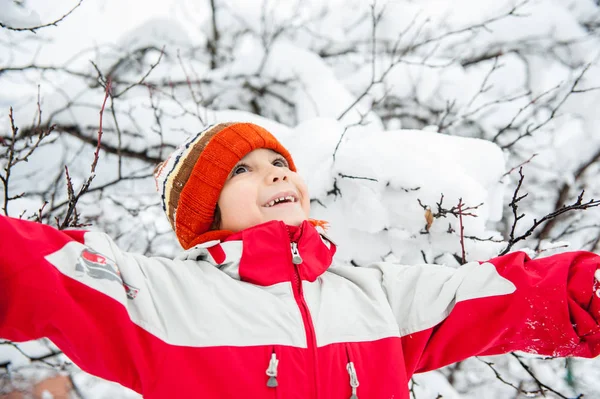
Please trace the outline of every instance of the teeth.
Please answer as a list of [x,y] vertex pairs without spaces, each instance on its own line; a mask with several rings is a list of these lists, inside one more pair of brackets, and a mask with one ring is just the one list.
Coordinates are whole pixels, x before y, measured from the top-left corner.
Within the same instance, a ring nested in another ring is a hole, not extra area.
[[278,203],[288,200],[287,201],[294,203],[298,200],[292,196],[288,196],[286,197],[280,197],[275,199],[271,201],[264,206],[269,207],[271,207]]

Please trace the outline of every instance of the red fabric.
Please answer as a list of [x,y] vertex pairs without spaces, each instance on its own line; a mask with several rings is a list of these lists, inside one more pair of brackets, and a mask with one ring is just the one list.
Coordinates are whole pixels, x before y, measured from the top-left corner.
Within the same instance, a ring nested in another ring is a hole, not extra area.
[[[313,281],[329,264],[333,250],[326,250],[315,230],[304,225],[298,244],[307,269],[292,267],[287,238],[279,227],[243,231],[244,251],[240,273],[263,285],[286,278],[293,281],[294,296],[305,325],[308,347],[302,348],[281,345],[193,347],[170,345],[132,323],[124,306],[112,298],[62,274],[43,258],[71,241],[83,242],[83,232],[60,232],[48,226],[0,216],[0,336],[15,341],[49,337],[84,370],[134,389],[149,399],[171,397],[239,398],[296,398],[347,399],[351,393],[346,365],[350,361],[354,362],[360,383],[357,395],[362,398],[387,398],[408,399],[407,383],[413,373],[439,367],[475,355],[500,353],[515,349],[562,356],[571,355],[590,357],[600,354],[600,299],[595,293],[594,273],[600,266],[599,258],[591,253],[576,252],[531,261],[522,253],[511,254],[492,260],[499,273],[518,287],[513,294],[468,300],[458,303],[446,319],[433,328],[399,338],[389,338],[368,342],[346,342],[317,347],[314,338],[314,327],[304,299],[300,280]],[[267,253],[270,260],[286,255],[285,263],[294,275],[266,269],[256,273],[256,258]],[[267,388],[266,366],[274,350],[279,360],[277,389]]]
[[122,305],[103,294],[65,276],[45,260],[44,256],[50,254],[70,241],[83,242],[83,231],[69,231],[59,232],[46,225],[21,221],[0,216],[0,312],[0,337],[19,342],[48,336],[71,359],[83,369],[93,374],[109,380],[116,381],[138,392],[144,392],[152,380],[149,376],[156,375],[156,358],[162,353],[158,348],[162,343],[142,329],[130,322],[126,309]]
[[474,299],[457,303],[448,317],[440,324],[434,328],[404,337],[405,353],[409,373],[426,371],[459,361],[474,355],[495,355],[517,350],[551,356],[567,356],[594,357],[600,354],[600,298],[593,292],[595,271],[600,267],[600,258],[595,254],[583,252],[573,252],[532,260],[521,251],[490,260],[502,276],[513,282],[517,288],[514,294]]
[[[280,221],[272,221],[232,235],[228,240],[237,240],[242,239],[244,243],[253,243],[249,245],[244,245],[242,258],[240,262],[240,277],[244,280],[257,285],[266,286],[286,281],[294,281],[295,273],[299,271],[301,280],[313,282],[319,276],[325,272],[331,263],[335,250],[327,248],[322,242],[319,234],[315,229],[310,227],[310,222],[304,221],[299,227],[289,226]],[[297,242],[303,265],[297,269],[291,264],[291,241]],[[290,268],[282,268],[280,264],[289,264]],[[280,226],[283,228],[269,228],[269,226]]]

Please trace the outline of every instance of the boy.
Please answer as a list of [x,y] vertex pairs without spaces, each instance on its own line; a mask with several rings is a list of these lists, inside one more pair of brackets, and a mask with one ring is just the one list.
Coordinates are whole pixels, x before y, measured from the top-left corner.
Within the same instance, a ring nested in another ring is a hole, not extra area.
[[148,398],[340,398],[409,398],[407,383],[413,373],[438,368],[474,355],[491,355],[517,350],[550,355],[592,357],[600,354],[600,299],[595,293],[600,287],[594,276],[600,266],[600,258],[592,253],[574,252],[531,261],[522,253],[514,253],[480,264],[473,262],[456,269],[439,266],[403,266],[380,263],[365,269],[331,263],[337,247],[320,231],[322,222],[309,219],[309,195],[288,151],[266,130],[251,123],[226,123],[213,126],[191,138],[155,170],[165,212],[186,252],[179,259],[149,258],[120,251],[105,234],[79,231],[58,231],[40,224],[0,216],[0,336],[17,342],[48,336],[83,370],[134,389]]

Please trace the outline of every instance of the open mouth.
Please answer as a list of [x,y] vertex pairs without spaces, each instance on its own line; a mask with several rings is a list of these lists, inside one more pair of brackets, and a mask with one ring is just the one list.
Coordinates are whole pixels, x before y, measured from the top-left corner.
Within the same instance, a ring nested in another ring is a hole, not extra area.
[[287,195],[289,196],[284,196],[272,199],[272,200],[264,205],[264,207],[272,207],[283,204],[290,203],[294,203],[298,201],[296,197],[292,195]]

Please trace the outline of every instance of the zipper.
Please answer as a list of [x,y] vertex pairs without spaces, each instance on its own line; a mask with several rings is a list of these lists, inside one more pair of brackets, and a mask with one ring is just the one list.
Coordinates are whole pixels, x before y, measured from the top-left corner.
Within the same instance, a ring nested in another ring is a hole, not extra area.
[[[304,297],[301,277],[299,268],[303,261],[298,248],[298,243],[294,241],[291,233],[286,224],[284,224],[290,238],[291,260],[294,270],[293,293],[302,317],[305,329],[307,344],[310,356],[309,363],[310,374],[313,375],[313,385],[312,389],[313,393],[312,398],[318,399],[317,366],[316,365],[317,361],[316,336],[310,311]],[[299,233],[301,237],[302,232]]]
[[301,264],[303,260],[299,253],[297,243],[295,242],[291,242],[292,262],[295,266],[296,267]]

